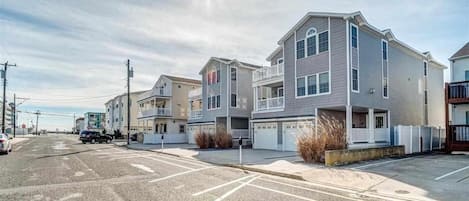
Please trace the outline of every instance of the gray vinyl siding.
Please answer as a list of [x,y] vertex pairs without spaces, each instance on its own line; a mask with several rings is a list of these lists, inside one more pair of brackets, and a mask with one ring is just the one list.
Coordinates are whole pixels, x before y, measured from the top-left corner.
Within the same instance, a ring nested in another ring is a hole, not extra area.
[[[284,86],[285,106],[284,111],[277,112],[257,113],[252,114],[254,118],[278,118],[292,116],[310,116],[315,115],[315,108],[327,107],[345,105],[347,96],[346,89],[346,77],[347,73],[346,68],[346,28],[345,21],[340,18],[331,18],[330,39],[329,37],[330,44],[329,51],[314,55],[298,60],[297,65],[297,74],[300,76],[315,73],[327,71],[329,67],[329,54],[331,54],[331,94],[307,97],[297,98],[295,93],[296,89],[295,83],[296,79],[295,72],[295,42],[293,34],[284,42],[284,62],[285,66],[284,81]],[[297,40],[304,37],[307,29],[314,25],[319,33],[327,29],[328,23],[327,18],[317,18],[313,17],[297,30]]]
[[[382,75],[382,63],[383,65],[381,46],[381,38],[375,36],[359,28],[359,41],[358,39],[359,47],[359,93],[351,92],[351,106],[370,107],[384,109],[388,109],[389,101],[388,99],[383,98]],[[394,69],[399,68],[391,64],[391,60],[400,59],[401,55],[392,54],[388,52],[388,61],[389,67]],[[387,91],[389,96],[394,96],[396,95],[392,92]],[[374,89],[376,91],[372,94],[369,93],[370,89]],[[389,82],[389,87],[394,87],[393,83]],[[353,53],[351,61],[358,60],[353,58]],[[408,65],[406,61],[403,65]],[[391,73],[391,69],[389,69],[389,73]],[[390,75],[387,76],[391,79]],[[388,47],[389,52],[390,47]]]
[[277,60],[280,58],[283,58],[283,52],[281,49],[279,52],[272,57],[271,61],[271,65],[275,65],[277,64]]
[[[237,85],[238,90],[237,99],[237,106],[239,106],[235,108],[231,107],[231,100],[229,101],[230,108],[229,112],[230,111],[229,115],[235,117],[247,117],[247,118],[251,116],[251,112],[253,109],[253,99],[252,76],[252,70],[244,68],[237,68],[237,74],[238,72],[237,78],[238,78],[236,83]],[[230,100],[231,99],[231,95],[229,95]]]
[[445,126],[444,115],[445,115],[444,104],[444,82],[443,69],[436,67],[434,63],[429,62],[428,64],[427,87],[428,85],[428,124],[432,126]]

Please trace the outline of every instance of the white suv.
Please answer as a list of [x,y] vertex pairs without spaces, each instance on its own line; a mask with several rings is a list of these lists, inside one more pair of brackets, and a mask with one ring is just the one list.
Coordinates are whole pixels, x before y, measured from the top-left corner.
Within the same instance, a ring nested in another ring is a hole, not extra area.
[[0,153],[2,152],[6,154],[9,154],[7,153],[12,151],[11,139],[13,138],[9,138],[8,135],[4,134],[1,134],[0,132]]

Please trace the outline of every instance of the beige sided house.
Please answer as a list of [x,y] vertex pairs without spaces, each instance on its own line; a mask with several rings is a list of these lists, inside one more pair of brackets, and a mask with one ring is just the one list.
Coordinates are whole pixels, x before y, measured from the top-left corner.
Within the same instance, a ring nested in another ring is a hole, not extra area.
[[188,110],[188,103],[187,98],[190,90],[193,90],[201,87],[201,81],[187,78],[165,75],[161,75],[151,90],[140,95],[138,102],[139,106],[138,117],[139,122],[138,125],[144,129],[140,130],[145,133],[144,138],[144,143],[160,143],[163,135],[164,137],[165,143],[187,143],[186,127],[187,121],[189,115]]
[[[118,130],[120,131],[122,135],[126,136],[127,132],[127,93],[119,95],[108,101],[105,104],[106,113],[105,118],[105,125],[106,133],[111,134]],[[146,91],[140,91],[136,92],[130,92],[130,133],[132,134],[138,132],[139,128],[138,127],[137,117],[138,113],[138,104],[136,104],[138,97]]]

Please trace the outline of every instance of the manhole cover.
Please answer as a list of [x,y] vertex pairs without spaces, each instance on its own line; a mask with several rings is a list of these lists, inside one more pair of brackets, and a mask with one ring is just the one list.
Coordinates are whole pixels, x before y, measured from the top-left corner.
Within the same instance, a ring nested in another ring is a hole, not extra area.
[[409,192],[404,190],[396,190],[395,193],[402,194],[409,194]]

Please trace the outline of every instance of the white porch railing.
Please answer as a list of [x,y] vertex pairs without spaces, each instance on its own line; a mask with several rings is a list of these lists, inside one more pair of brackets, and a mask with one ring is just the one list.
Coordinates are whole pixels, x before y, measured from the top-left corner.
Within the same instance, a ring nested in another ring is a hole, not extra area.
[[190,112],[190,119],[199,119],[203,117],[202,112],[202,110],[193,110],[191,111]]
[[[390,133],[389,128],[377,128],[373,129],[374,133],[370,133],[370,129],[368,128],[352,128],[350,143],[365,143],[386,142],[390,143]],[[370,135],[374,135],[373,137]]]
[[188,93],[188,98],[191,99],[197,99],[201,97],[202,95],[202,88],[195,88],[197,89],[190,90]]
[[169,108],[155,108],[151,109],[140,111],[139,116],[140,117],[144,117],[161,116],[171,116],[171,109]]
[[233,139],[238,139],[239,137],[244,138],[249,138],[249,130],[247,129],[233,129],[232,128],[231,133]]
[[284,108],[284,98],[283,96],[281,97],[271,98],[259,100],[256,100],[256,106],[257,104],[256,110],[259,111],[264,111],[268,110],[279,109]]
[[253,74],[253,80],[254,82],[257,81],[268,79],[278,76],[283,75],[284,73],[284,64],[282,63],[280,64],[279,64],[267,67],[264,67],[260,69],[255,71]]

